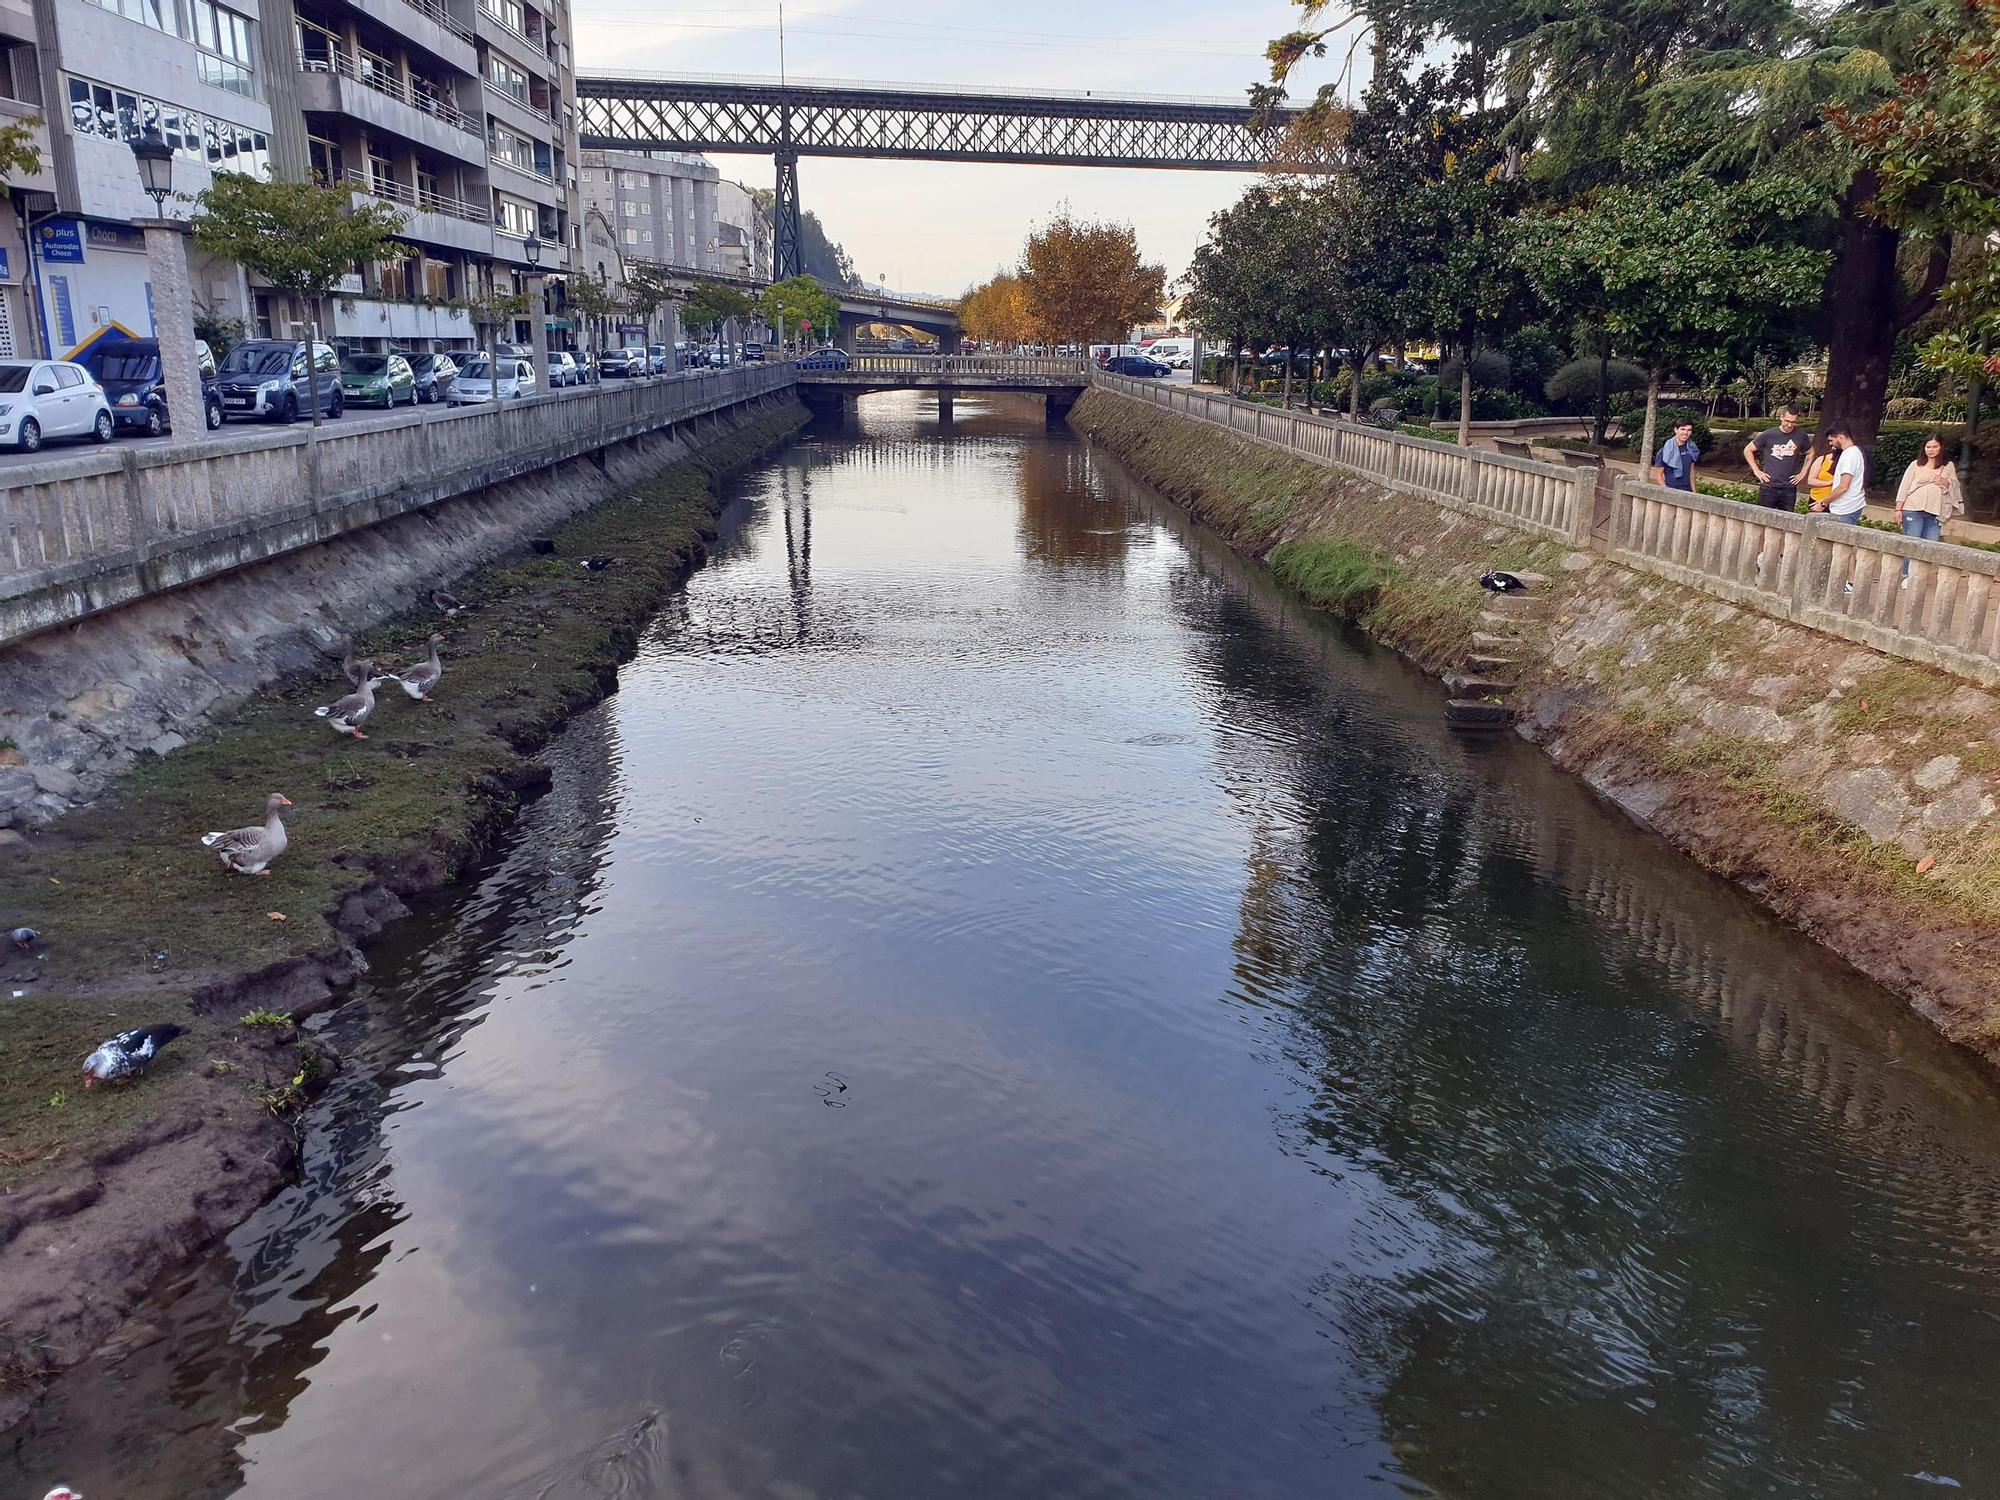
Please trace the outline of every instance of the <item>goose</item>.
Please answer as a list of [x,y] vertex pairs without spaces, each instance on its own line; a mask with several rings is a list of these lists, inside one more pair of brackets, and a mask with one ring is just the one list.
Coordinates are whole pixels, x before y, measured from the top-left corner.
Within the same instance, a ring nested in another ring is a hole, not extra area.
[[341,663],[343,674],[350,683],[358,688],[364,677],[375,675],[373,661],[367,658],[359,658],[355,654],[351,636],[344,634],[338,637],[338,641],[344,648],[344,655]]
[[1528,586],[1518,577],[1510,572],[1490,570],[1481,577],[1480,583],[1483,588],[1498,593],[1510,593],[1525,592]]
[[455,616],[464,606],[457,596],[442,588],[434,588],[430,595],[432,605],[447,618]]
[[186,1032],[186,1027],[167,1023],[140,1028],[120,1034],[103,1043],[89,1054],[83,1065],[86,1089],[93,1087],[96,1083],[137,1078],[165,1045]]
[[429,701],[429,695],[441,679],[443,668],[438,649],[444,639],[442,635],[434,633],[429,637],[430,651],[428,657],[397,674],[392,677],[414,701]]
[[268,866],[288,848],[288,836],[279,815],[281,809],[292,807],[291,801],[275,791],[267,800],[265,822],[261,825],[204,834],[201,839],[202,846],[214,849],[227,869],[247,875],[270,875]]
[[317,717],[324,719],[336,733],[349,735],[357,739],[368,738],[360,727],[375,710],[375,678],[365,676],[356,692],[348,695],[329,705],[316,708],[314,712]]

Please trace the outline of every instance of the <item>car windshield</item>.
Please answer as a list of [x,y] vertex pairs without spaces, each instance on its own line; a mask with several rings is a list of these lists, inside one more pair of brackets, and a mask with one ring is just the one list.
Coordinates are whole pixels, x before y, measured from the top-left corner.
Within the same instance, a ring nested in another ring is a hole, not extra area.
[[0,366],[0,393],[10,394],[22,392],[25,388],[31,367],[26,365]]
[[491,362],[484,358],[474,358],[461,367],[460,374],[464,376],[476,379],[485,379],[491,374]]
[[353,373],[364,375],[380,375],[388,369],[388,361],[385,356],[375,355],[349,355],[345,362],[347,370]]
[[97,378],[101,381],[143,381],[156,378],[159,368],[158,356],[150,352],[106,352],[97,362]]
[[294,354],[290,349],[283,347],[240,345],[226,356],[220,368],[223,374],[239,373],[267,375],[284,373],[290,366]]

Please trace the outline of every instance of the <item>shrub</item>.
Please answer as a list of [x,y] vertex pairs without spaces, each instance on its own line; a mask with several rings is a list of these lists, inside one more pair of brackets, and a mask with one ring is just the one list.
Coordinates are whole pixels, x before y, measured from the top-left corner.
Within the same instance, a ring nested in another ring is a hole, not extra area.
[[[1518,396],[1509,390],[1476,387],[1473,394],[1472,421],[1499,421],[1516,420],[1544,415],[1546,411],[1541,405]],[[1446,420],[1456,417],[1456,400],[1448,400]]]
[[[1869,453],[1868,478],[1873,483],[1896,484],[1907,466],[1916,459],[1932,432],[1928,429],[1900,430],[1881,432]],[[1956,460],[1955,446],[1947,440],[1947,456]]]
[[[1506,388],[1511,374],[1511,365],[1506,356],[1496,350],[1480,350],[1472,357],[1471,366],[1474,387]],[[1449,400],[1459,387],[1462,361],[1459,355],[1447,357],[1440,367],[1437,380]]]
[[1389,578],[1388,568],[1371,553],[1348,540],[1315,538],[1283,543],[1270,554],[1270,569],[1279,580],[1295,588],[1310,604],[1351,619],[1359,616],[1375,602]]
[[[1684,420],[1694,423],[1694,442],[1706,461],[1713,457],[1715,447],[1713,434],[1703,413],[1691,408],[1663,405],[1658,409],[1655,436],[1655,453],[1671,435],[1673,427]],[[1609,437],[1611,441],[1628,448],[1635,448],[1644,430],[1644,407],[1643,402],[1619,415],[1615,430]]]
[[[1557,407],[1578,412],[1593,409],[1596,399],[1598,360],[1594,356],[1573,360],[1563,365],[1550,376],[1544,388],[1547,399]],[[1607,373],[1607,390],[1614,396],[1644,390],[1648,383],[1646,374],[1636,366],[1616,360],[1610,362]]]

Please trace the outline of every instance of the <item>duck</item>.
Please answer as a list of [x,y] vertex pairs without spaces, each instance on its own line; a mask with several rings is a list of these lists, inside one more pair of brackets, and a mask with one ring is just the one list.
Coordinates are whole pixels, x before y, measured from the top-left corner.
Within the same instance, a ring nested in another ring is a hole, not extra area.
[[429,701],[429,695],[441,679],[443,668],[438,649],[444,639],[443,635],[434,633],[429,637],[430,651],[428,657],[392,677],[414,701]]
[[162,1023],[122,1033],[104,1042],[89,1054],[83,1065],[86,1089],[102,1082],[136,1079],[164,1046],[186,1033],[186,1028],[173,1023]]
[[317,717],[324,719],[335,732],[359,739],[367,738],[361,727],[375,709],[375,677],[364,677],[355,693],[350,694],[329,705],[316,708],[314,712]]
[[455,616],[464,606],[460,599],[448,591],[441,588],[434,588],[430,593],[431,605],[447,618]]
[[620,560],[614,557],[596,556],[580,560],[578,566],[587,572],[600,572],[616,564]]
[[345,650],[341,665],[343,674],[352,685],[359,687],[364,678],[376,675],[372,659],[356,657],[351,636],[343,634],[336,638]]
[[204,834],[200,840],[203,846],[214,849],[227,869],[247,875],[270,875],[269,865],[285,852],[288,845],[288,837],[280,817],[280,810],[293,805],[287,797],[273,791],[267,799],[265,821],[262,825]]
[[1480,578],[1480,585],[1487,590],[1499,593],[1515,593],[1527,591],[1527,584],[1517,576],[1509,572],[1494,570],[1490,570]]

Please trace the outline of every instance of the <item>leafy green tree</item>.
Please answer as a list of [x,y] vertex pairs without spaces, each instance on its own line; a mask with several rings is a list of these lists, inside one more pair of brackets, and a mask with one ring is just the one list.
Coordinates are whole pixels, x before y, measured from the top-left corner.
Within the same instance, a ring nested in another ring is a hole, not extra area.
[[43,160],[34,134],[44,123],[38,118],[28,118],[0,129],[0,180],[11,182],[20,177],[34,176],[42,171]]
[[655,316],[661,308],[678,295],[677,288],[666,271],[658,267],[646,265],[628,266],[622,282],[625,305],[650,334]]
[[602,347],[604,323],[620,309],[621,301],[611,291],[605,281],[590,273],[578,273],[569,277],[566,284],[568,304],[575,315],[586,323],[591,335],[586,344],[587,348],[596,349]]
[[224,172],[195,198],[194,242],[203,251],[237,263],[312,307],[325,327],[322,303],[328,294],[355,266],[386,258],[395,250],[395,237],[407,224],[406,216],[389,205],[373,202],[356,204],[348,191],[311,182],[268,180]]
[[812,329],[832,338],[839,312],[839,300],[810,275],[803,275],[767,286],[758,300],[758,307],[765,321],[796,333],[809,321]]
[[1240,353],[1246,341],[1271,342],[1280,339],[1287,259],[1296,252],[1288,241],[1297,213],[1294,203],[1300,192],[1295,185],[1264,183],[1253,185],[1236,203],[1210,217],[1208,234],[1195,253],[1183,283],[1187,289],[1186,315],[1212,337],[1226,337],[1231,344],[1231,390],[1240,389]]

